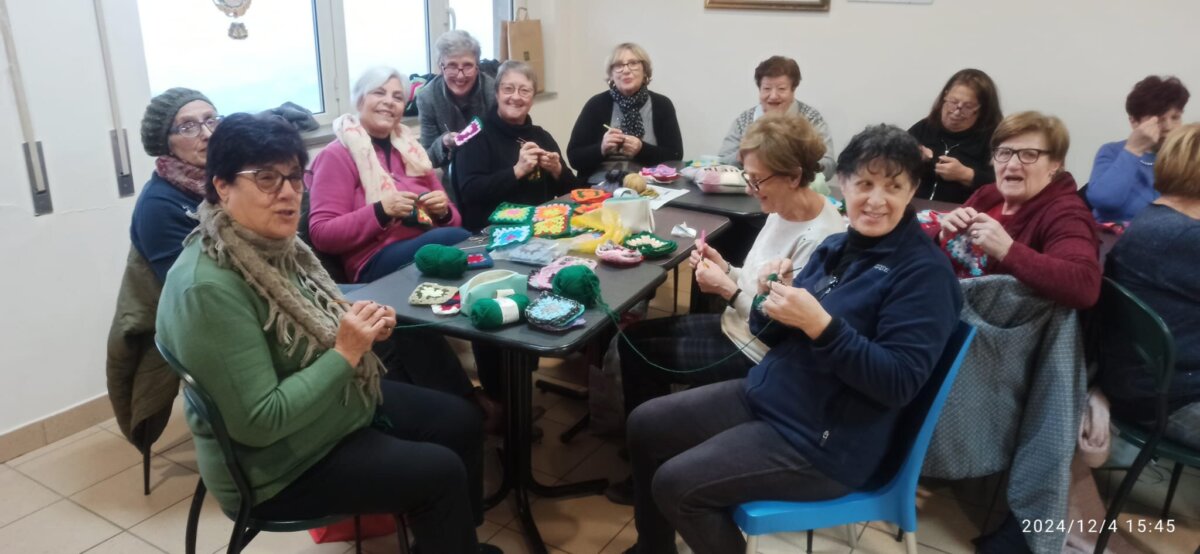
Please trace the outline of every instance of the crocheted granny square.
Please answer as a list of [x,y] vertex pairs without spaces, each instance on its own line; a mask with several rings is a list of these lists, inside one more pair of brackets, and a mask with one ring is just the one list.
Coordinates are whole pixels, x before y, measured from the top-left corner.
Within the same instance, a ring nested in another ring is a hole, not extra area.
[[509,225],[527,223],[532,220],[534,211],[534,206],[504,202],[499,205],[488,218],[489,222],[494,224]]
[[436,315],[455,315],[459,313],[461,309],[461,295],[456,292],[450,300],[440,304],[432,305],[431,308],[432,312]]
[[506,251],[510,261],[531,265],[542,266],[548,265],[561,254],[554,241],[544,240],[535,240]]
[[956,235],[947,241],[945,249],[951,259],[953,267],[959,277],[978,277],[987,274],[988,257],[981,247],[972,243],[969,236],[965,232]]
[[558,238],[566,235],[570,232],[569,217],[561,215],[533,223],[533,228],[534,236],[544,238]]
[[531,326],[541,329],[558,332],[570,329],[585,311],[584,306],[577,301],[551,293],[544,293],[526,308],[525,314]]
[[548,265],[542,268],[532,271],[528,283],[530,287],[539,290],[552,290],[552,279],[557,272],[566,267],[574,265],[582,265],[594,270],[597,264],[595,260],[573,256],[563,256],[556,259]]
[[665,256],[669,254],[677,249],[677,244],[673,241],[661,238],[649,232],[642,232],[630,236],[625,239],[624,245],[629,248],[633,248],[637,250],[647,258],[657,258]]
[[409,303],[415,305],[433,305],[445,303],[453,298],[458,291],[457,287],[446,286],[428,282],[424,282],[417,286],[409,297]]
[[549,220],[560,217],[569,217],[573,210],[574,205],[566,202],[551,202],[535,207],[534,222]]
[[528,242],[532,236],[532,229],[527,225],[521,226],[503,226],[493,227],[490,231],[490,243],[487,249],[492,250],[502,248],[516,244],[520,244]]

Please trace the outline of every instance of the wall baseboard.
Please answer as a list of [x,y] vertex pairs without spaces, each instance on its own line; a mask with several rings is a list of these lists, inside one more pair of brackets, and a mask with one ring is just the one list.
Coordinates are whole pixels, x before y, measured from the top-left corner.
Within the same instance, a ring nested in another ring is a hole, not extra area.
[[7,461],[72,435],[114,417],[112,406],[106,393],[95,398],[55,414],[0,435],[0,463]]

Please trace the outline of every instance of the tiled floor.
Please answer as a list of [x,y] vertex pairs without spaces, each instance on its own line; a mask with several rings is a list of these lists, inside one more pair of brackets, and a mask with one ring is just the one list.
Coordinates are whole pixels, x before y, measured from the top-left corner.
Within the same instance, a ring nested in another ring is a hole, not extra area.
[[[152,461],[152,495],[142,496],[140,458],[111,420],[0,465],[0,553],[183,553],[184,524],[197,477],[193,451],[187,428],[177,412],[157,446]],[[620,440],[583,434],[564,446],[557,436],[586,412],[585,403],[537,391],[534,402],[547,410],[540,424],[546,438],[534,448],[533,463],[539,479],[548,484],[598,477],[621,478],[629,471],[617,454]],[[611,504],[601,496],[534,500],[533,509],[544,539],[557,554],[620,554],[636,540],[631,508]],[[972,552],[971,539],[998,523],[1000,511],[988,507],[999,481],[987,479],[955,483],[926,482],[919,499],[921,552]],[[1140,551],[1191,553],[1200,545],[1200,472],[1187,470],[1171,510],[1177,526],[1175,532],[1126,535]],[[903,553],[888,524],[856,525],[858,547],[850,549],[841,528],[817,532],[814,553]],[[341,554],[354,551],[352,543],[314,544],[306,533],[259,535],[246,552],[328,553]],[[510,554],[527,552],[520,529],[510,505],[504,504],[488,512],[479,539],[498,545]],[[1165,494],[1167,473],[1153,467],[1144,474],[1127,505],[1128,516],[1154,519]],[[211,498],[205,504],[199,527],[199,553],[223,552],[232,526]],[[545,360],[537,377],[586,384],[586,373],[577,359],[564,362]],[[804,536],[798,533],[763,542],[761,552],[803,552]],[[367,540],[366,552],[398,552],[395,536]],[[651,305],[651,317],[663,317],[672,308],[667,286]],[[1117,486],[1121,472],[1098,472],[1102,493]],[[488,473],[494,477],[499,467],[491,458]]]

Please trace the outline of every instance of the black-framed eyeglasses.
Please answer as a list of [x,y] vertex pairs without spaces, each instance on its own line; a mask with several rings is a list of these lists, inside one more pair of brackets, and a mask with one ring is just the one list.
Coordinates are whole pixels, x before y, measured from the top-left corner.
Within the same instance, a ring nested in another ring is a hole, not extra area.
[[1036,163],[1042,154],[1048,153],[1047,150],[1033,148],[1017,149],[1006,147],[998,147],[993,150],[993,158],[996,162],[1005,163],[1009,161],[1015,154],[1018,158],[1019,162],[1026,165]]
[[624,63],[620,62],[613,63],[610,67],[610,72],[617,72],[621,70],[627,70],[631,72],[642,68],[643,64],[642,60],[632,60]]
[[191,138],[198,137],[201,133],[201,127],[206,128],[210,134],[215,131],[220,122],[223,120],[223,116],[216,115],[201,121],[188,121],[172,127],[169,133]]
[[469,77],[475,75],[478,69],[478,66],[474,64],[468,64],[461,66],[450,64],[452,65],[441,64],[442,74],[449,76],[455,76],[460,75]]
[[982,107],[978,104],[975,104],[953,100],[944,97],[944,103],[952,107],[952,111],[960,111],[965,115],[969,115],[978,111]]
[[755,179],[744,170],[740,173],[744,180],[755,192],[759,191],[762,184],[780,175],[775,173],[761,179]]
[[309,180],[313,173],[308,170],[286,175],[272,169],[250,169],[237,172],[236,175],[250,175],[256,187],[265,194],[274,195],[280,191],[285,180],[290,183],[294,192],[301,193],[307,189]]

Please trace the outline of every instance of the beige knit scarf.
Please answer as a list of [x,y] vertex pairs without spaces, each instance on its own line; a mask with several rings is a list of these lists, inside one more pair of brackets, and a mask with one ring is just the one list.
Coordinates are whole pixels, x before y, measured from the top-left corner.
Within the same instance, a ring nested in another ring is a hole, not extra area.
[[[284,239],[267,239],[237,224],[220,205],[202,201],[198,209],[199,225],[185,240],[185,244],[199,238],[203,251],[221,266],[238,272],[245,280],[268,304],[269,312],[263,331],[274,332],[279,344],[283,345],[287,355],[293,356],[303,343],[304,350],[300,365],[306,366],[320,354],[334,347],[340,319],[345,310],[340,292],[309,247],[296,237]],[[369,407],[382,402],[380,380],[385,370],[379,358],[372,352],[367,352],[355,369],[354,381],[346,386],[343,404],[347,403],[353,389]],[[299,281],[299,288],[292,279],[292,275]]]
[[[348,150],[357,168],[367,204],[372,204],[381,200],[386,192],[395,190],[395,183],[387,170],[383,167],[375,153],[371,138],[362,126],[358,118],[352,114],[344,114],[333,121],[333,129],[337,138]],[[432,170],[432,164],[423,148],[420,144],[414,131],[398,121],[392,131],[390,140],[393,147],[400,155],[404,163],[406,175],[412,177],[423,176]]]

